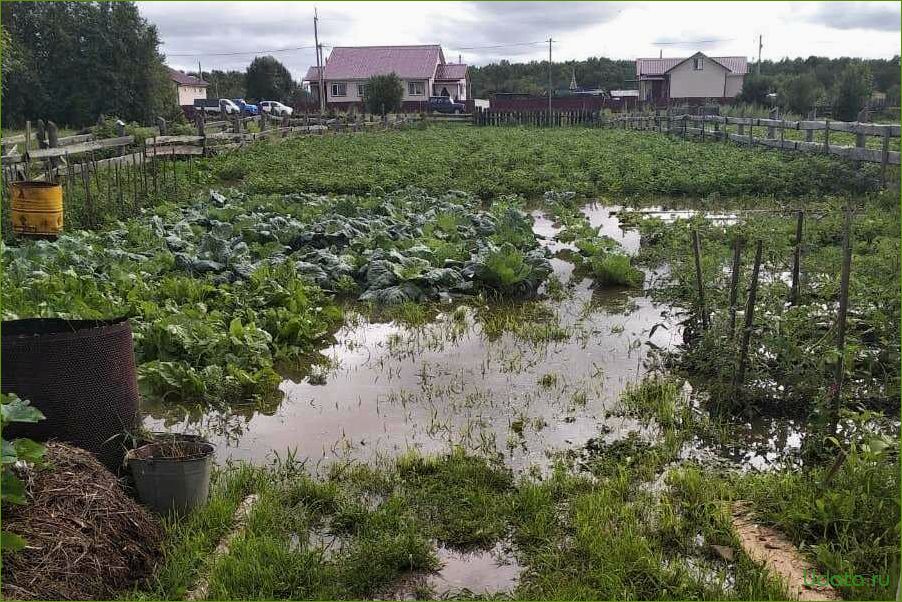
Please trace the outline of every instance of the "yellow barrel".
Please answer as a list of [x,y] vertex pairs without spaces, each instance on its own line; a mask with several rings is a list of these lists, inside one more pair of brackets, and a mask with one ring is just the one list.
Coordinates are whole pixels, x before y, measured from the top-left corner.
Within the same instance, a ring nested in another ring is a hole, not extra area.
[[11,183],[11,220],[14,233],[21,235],[54,236],[60,234],[63,228],[63,197],[61,185],[46,182],[25,181]]

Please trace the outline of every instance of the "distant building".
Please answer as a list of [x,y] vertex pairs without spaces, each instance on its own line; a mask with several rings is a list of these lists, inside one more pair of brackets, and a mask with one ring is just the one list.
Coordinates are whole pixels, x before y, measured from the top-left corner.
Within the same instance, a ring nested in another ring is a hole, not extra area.
[[642,101],[664,104],[672,100],[728,100],[734,98],[741,92],[745,76],[748,72],[747,57],[709,57],[700,51],[687,58],[641,58],[636,60],[636,75],[638,83],[639,97]]
[[[402,81],[404,88],[403,104],[405,109],[421,110],[430,96],[447,96],[456,101],[465,101],[468,97],[468,69],[466,64],[446,63],[442,49],[439,45],[407,46],[334,47],[322,68],[326,102],[329,107],[341,108],[363,103],[366,80],[373,76],[395,73]],[[309,84],[311,92],[319,103],[319,69],[315,65],[308,70],[304,82]]]
[[175,82],[178,98],[178,104],[181,106],[193,106],[195,99],[206,99],[207,95],[206,91],[209,84],[205,81],[199,78],[171,68],[167,67],[171,81]]

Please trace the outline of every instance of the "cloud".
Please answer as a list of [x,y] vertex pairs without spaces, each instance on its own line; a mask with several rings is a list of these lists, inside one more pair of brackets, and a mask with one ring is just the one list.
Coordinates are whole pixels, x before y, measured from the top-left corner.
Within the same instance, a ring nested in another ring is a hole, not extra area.
[[835,29],[845,30],[858,29],[884,31],[900,31],[900,5],[896,2],[822,2],[817,5],[816,9],[807,16],[807,21],[823,25]]

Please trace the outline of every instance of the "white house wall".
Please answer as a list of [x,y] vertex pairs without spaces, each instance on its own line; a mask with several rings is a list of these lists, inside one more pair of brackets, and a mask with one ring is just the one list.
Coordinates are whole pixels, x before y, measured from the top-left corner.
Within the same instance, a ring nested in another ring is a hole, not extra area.
[[207,99],[206,89],[205,87],[185,86],[177,85],[178,100],[178,104],[183,106],[186,105],[193,105],[195,99]]
[[703,69],[697,72],[694,68],[694,59],[690,58],[669,71],[670,79],[670,98],[719,98],[725,96],[725,76],[728,69],[704,56]]
[[[357,86],[365,84],[366,80],[326,80],[326,96],[329,102],[343,103],[360,102],[364,100],[358,93]],[[427,80],[402,80],[402,84],[404,91],[402,101],[427,101],[433,80],[429,79]],[[408,81],[418,81],[423,83],[424,89],[424,94],[417,96],[410,95]],[[339,97],[332,95],[332,83],[345,83],[347,95]]]
[[735,97],[741,93],[742,91],[744,79],[744,75],[726,75],[726,92],[725,96],[731,98]]

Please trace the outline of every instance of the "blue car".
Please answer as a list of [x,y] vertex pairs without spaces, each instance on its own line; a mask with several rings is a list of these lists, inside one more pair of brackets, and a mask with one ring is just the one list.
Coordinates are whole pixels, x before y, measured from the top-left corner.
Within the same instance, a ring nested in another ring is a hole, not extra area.
[[251,116],[255,116],[260,114],[259,107],[255,104],[251,104],[247,103],[244,99],[234,99],[233,101],[241,110],[243,114]]

